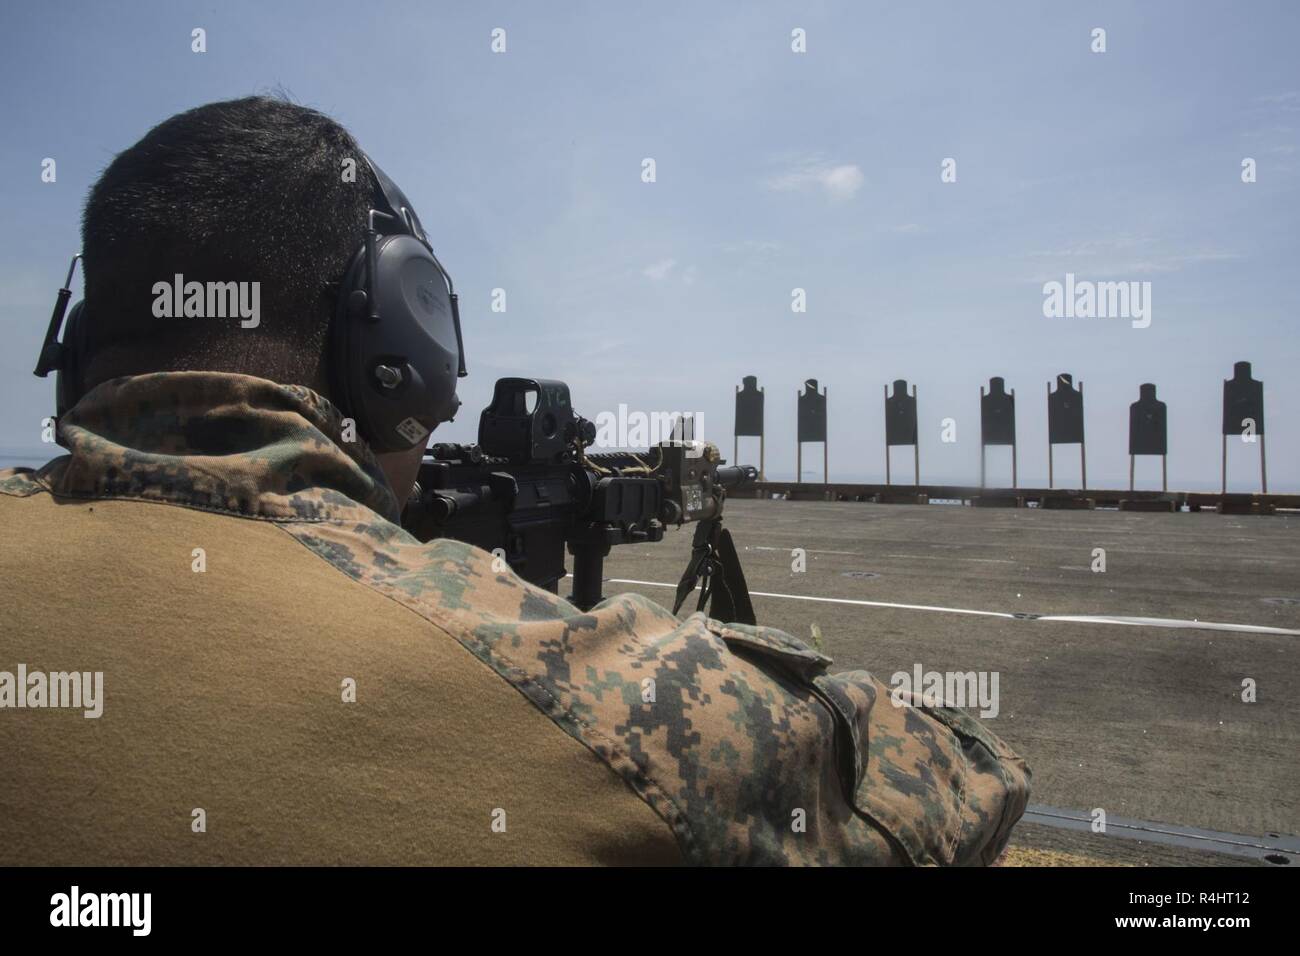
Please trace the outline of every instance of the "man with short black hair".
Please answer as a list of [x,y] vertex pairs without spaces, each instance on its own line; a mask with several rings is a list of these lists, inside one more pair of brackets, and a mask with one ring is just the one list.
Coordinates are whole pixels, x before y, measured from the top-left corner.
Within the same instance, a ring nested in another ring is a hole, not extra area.
[[[92,357],[87,386],[126,374],[187,369],[242,373],[329,392],[325,366],[327,336],[338,285],[362,234],[375,182],[356,141],[342,126],[317,111],[267,97],[250,97],[191,109],[159,124],[111,163],[92,188],[82,217],[86,299],[95,305],[95,322],[87,327],[87,351]],[[237,323],[161,321],[154,314],[154,284],[178,273],[197,282],[239,280],[260,283],[265,324],[250,336]]]
[[[0,753],[22,755],[0,774],[0,864],[323,863],[569,864],[602,863],[808,864],[989,863],[1001,852],[1028,799],[1025,763],[969,715],[917,699],[898,706],[867,672],[830,675],[826,656],[779,630],[675,615],[636,594],[613,596],[587,613],[495,566],[491,555],[452,539],[419,543],[396,524],[430,428],[454,406],[454,389],[436,416],[416,407],[405,420],[388,408],[445,371],[454,386],[454,356],[361,369],[363,394],[338,365],[359,361],[339,331],[388,329],[399,320],[430,331],[429,348],[462,349],[456,300],[408,202],[341,126],[319,113],[275,99],[251,98],[201,107],[168,119],[115,159],[92,191],[84,216],[85,308],[62,344],[50,341],[41,361],[75,381],[57,436],[69,453],[36,470],[0,471],[1,658],[41,671],[103,673],[96,715],[48,711],[45,695],[0,681],[0,706],[23,706],[0,719]],[[258,316],[207,311],[211,284],[258,283]],[[410,262],[419,276],[392,299],[385,282],[407,283]]]

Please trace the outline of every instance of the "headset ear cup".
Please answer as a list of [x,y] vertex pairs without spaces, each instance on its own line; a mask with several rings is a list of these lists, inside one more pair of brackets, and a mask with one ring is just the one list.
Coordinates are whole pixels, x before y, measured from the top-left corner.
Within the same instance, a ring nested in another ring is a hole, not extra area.
[[79,401],[83,393],[82,368],[85,344],[85,304],[83,299],[74,304],[65,323],[60,353],[60,363],[56,376],[56,414],[61,417]]
[[[455,395],[461,352],[446,275],[425,244],[409,235],[381,236],[374,248],[375,277],[369,276],[370,254],[364,245],[356,253],[340,287],[332,331],[330,377],[335,405],[356,422],[357,431],[376,453],[403,452],[424,441],[437,424],[451,418],[459,404]],[[397,384],[382,384],[376,374],[385,365]]]
[[[405,451],[426,441],[431,430],[454,415],[460,353],[447,278],[426,244],[406,234],[387,238],[376,258],[376,278],[370,285],[381,321],[361,325],[362,343],[367,363],[358,381],[369,425],[385,451]],[[380,362],[400,372],[396,387],[383,386],[373,372]]]
[[365,297],[365,272],[366,250],[363,244],[352,258],[339,289],[330,336],[330,350],[329,377],[333,402],[344,415],[359,423],[360,415],[358,397],[354,395],[355,364],[358,360],[359,344],[355,323],[359,320],[353,309],[353,302]]

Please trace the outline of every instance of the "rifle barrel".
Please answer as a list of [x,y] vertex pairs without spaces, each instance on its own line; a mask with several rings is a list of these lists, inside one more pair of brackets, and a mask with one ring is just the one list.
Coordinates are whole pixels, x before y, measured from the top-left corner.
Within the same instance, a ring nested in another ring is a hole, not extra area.
[[716,480],[718,484],[727,489],[736,489],[752,484],[757,480],[758,473],[757,468],[751,465],[724,465],[718,467],[716,471]]

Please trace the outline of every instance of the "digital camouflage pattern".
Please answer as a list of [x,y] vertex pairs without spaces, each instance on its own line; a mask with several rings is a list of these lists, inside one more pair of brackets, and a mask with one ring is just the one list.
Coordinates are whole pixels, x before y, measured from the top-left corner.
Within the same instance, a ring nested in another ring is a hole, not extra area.
[[450,539],[421,544],[395,524],[399,505],[368,448],[342,439],[344,423],[334,406],[310,390],[237,375],[183,371],[131,377],[100,384],[58,423],[59,442],[72,453],[35,470],[0,471],[0,494],[143,499],[273,522],[339,571],[403,604],[457,641],[612,768],[670,826],[687,861],[704,864],[989,864],[998,856],[1027,803],[1029,774],[1024,762],[977,721],[957,709],[891,704],[889,690],[865,671],[829,674],[830,659],[779,629],[722,623],[697,613],[682,620],[637,594],[613,596],[587,613],[495,566],[492,554]]

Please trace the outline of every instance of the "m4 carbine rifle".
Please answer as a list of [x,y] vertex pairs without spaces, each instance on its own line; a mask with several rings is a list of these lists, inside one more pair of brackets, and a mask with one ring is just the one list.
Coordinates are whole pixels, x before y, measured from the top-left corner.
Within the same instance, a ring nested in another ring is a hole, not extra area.
[[491,551],[523,578],[556,594],[565,573],[565,547],[574,558],[571,603],[585,612],[601,600],[603,562],[613,545],[661,541],[666,526],[697,522],[690,560],[677,588],[674,614],[702,579],[698,608],[726,622],[755,623],[752,605],[730,532],[720,526],[727,491],[754,482],[757,472],[752,466],[727,466],[713,444],[673,439],[654,446],[647,452],[586,453],[596,436],[595,425],[574,413],[567,384],[555,380],[504,378],[497,380],[492,401],[480,416],[478,444],[435,444],[427,450],[415,488],[402,514],[402,526],[420,541],[446,536]]

